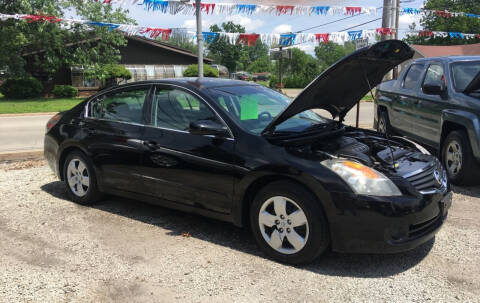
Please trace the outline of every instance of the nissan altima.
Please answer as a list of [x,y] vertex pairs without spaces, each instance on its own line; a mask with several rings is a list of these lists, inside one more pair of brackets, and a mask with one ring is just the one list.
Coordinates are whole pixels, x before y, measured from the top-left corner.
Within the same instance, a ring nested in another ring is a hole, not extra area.
[[[309,263],[328,249],[342,252],[387,253],[409,250],[433,238],[447,217],[451,196],[445,170],[437,159],[416,143],[399,137],[388,137],[377,132],[350,127],[342,123],[346,113],[394,67],[413,56],[412,50],[401,41],[389,40],[359,50],[343,58],[320,75],[293,100],[268,88],[244,81],[187,78],[131,83],[101,91],[67,112],[57,114],[48,122],[43,153],[52,169],[65,184],[69,197],[78,204],[87,205],[97,202],[105,194],[122,196],[219,219],[250,228],[259,247],[274,260],[291,264]],[[324,109],[333,117],[327,118],[315,113],[313,109]]]

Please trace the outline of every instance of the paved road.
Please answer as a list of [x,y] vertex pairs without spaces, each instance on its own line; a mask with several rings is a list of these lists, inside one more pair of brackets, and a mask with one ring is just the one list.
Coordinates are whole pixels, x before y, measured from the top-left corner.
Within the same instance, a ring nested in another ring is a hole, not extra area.
[[[29,151],[34,150],[43,149],[43,138],[47,121],[50,119],[51,115],[31,115],[27,116],[0,116],[0,152]],[[366,128],[371,128],[373,121],[373,103],[369,102],[362,102],[360,106],[360,126]],[[346,118],[346,124],[351,125],[355,125],[355,116],[356,112],[354,107]],[[326,117],[330,117],[330,113],[323,111],[318,111]]]
[[43,148],[43,138],[47,121],[51,118],[51,115],[30,115],[26,116],[0,116],[0,152],[25,151],[35,150]]

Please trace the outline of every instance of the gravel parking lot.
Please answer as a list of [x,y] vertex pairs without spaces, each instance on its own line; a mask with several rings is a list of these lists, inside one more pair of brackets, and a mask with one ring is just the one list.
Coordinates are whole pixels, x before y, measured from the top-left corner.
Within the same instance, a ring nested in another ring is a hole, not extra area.
[[455,188],[453,204],[447,222],[434,240],[410,252],[392,255],[365,255],[328,253],[311,265],[300,267],[287,266],[265,259],[255,245],[249,232],[221,222],[116,197],[111,197],[93,207],[82,207],[67,200],[63,184],[57,180],[43,161],[0,163],[0,302],[7,302],[111,302],[228,302],[438,302],[480,302],[480,188]]

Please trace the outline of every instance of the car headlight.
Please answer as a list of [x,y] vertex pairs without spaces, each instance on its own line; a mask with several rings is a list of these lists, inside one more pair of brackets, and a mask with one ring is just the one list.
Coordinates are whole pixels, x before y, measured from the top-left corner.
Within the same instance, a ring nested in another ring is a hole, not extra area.
[[400,191],[392,181],[381,173],[371,168],[357,162],[341,159],[331,159],[320,162],[325,166],[341,177],[352,189],[357,194],[381,196],[397,196],[402,195]]

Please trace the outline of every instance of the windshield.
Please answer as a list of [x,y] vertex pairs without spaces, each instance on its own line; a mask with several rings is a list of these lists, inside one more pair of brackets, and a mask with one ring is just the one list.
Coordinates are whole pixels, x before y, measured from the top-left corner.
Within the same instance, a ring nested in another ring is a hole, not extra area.
[[454,81],[454,85],[457,92],[463,92],[468,85],[473,79],[480,71],[480,61],[467,61],[463,62],[459,62],[452,64],[452,70]]
[[[256,134],[260,134],[267,125],[279,114],[286,108],[292,100],[288,97],[262,86],[234,86],[213,88],[208,90],[210,95],[241,127],[250,132]],[[296,115],[276,126],[276,131],[295,132],[301,132],[314,126],[329,123],[327,119],[322,117],[311,111],[305,111]]]

